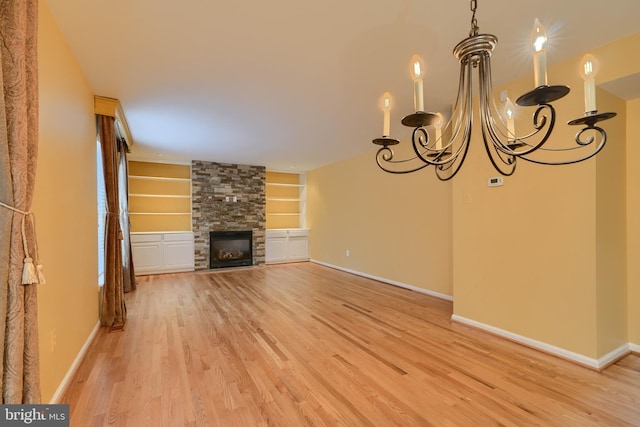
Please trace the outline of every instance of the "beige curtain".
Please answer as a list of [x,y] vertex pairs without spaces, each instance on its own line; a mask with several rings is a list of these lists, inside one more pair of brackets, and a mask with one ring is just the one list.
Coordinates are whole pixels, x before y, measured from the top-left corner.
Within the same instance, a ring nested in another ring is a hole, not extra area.
[[118,139],[119,152],[118,175],[119,188],[118,188],[120,208],[120,218],[123,235],[122,244],[123,283],[123,288],[125,293],[132,291],[136,289],[135,272],[133,263],[132,252],[130,237],[130,224],[128,202],[128,174],[127,151],[127,146],[124,139]]
[[39,357],[37,319],[37,287],[38,280],[35,268],[38,262],[33,215],[28,213],[33,199],[38,141],[38,85],[37,62],[37,0],[0,0],[0,84],[0,184],[0,269],[0,340],[3,345],[1,387],[3,404],[40,403],[41,397],[39,378]]
[[114,118],[109,116],[97,115],[97,124],[101,148],[105,186],[107,214],[105,230],[105,283],[102,290],[100,313],[101,324],[115,329],[122,328],[126,320],[126,308],[124,298],[123,279],[122,246],[121,242],[123,235],[120,223],[120,217],[118,187],[118,161],[119,153]]

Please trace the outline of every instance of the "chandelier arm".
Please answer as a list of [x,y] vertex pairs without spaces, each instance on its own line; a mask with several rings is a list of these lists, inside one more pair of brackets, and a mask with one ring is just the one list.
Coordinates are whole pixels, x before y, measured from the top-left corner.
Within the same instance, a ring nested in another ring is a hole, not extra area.
[[[415,127],[412,133],[412,146],[417,158],[418,158],[425,163],[432,164],[430,160],[425,157],[424,154],[426,151],[421,153],[418,146],[428,150],[428,146],[429,138],[427,130],[423,127]],[[423,142],[421,137],[425,138]]]
[[[493,94],[490,56],[488,52],[483,52],[479,65],[480,95],[480,112],[483,140],[487,154],[492,164],[497,171],[506,176],[512,175],[515,170],[516,155],[513,149],[509,147],[507,134],[507,144],[502,139],[496,128],[497,121],[494,119],[491,108],[492,106],[504,127],[501,115],[497,111]],[[509,166],[509,170],[503,170],[495,160],[496,155],[504,165]],[[537,133],[540,130],[536,130],[533,134]]]
[[[505,176],[510,176],[515,172],[516,164],[516,158],[504,144],[497,134],[492,124],[493,119],[489,112],[485,111],[481,116],[482,126],[481,125],[482,136],[486,152],[489,159],[494,168],[501,174]],[[501,166],[496,160],[499,159],[502,164]]]
[[[440,181],[447,181],[453,178],[458,173],[462,166],[465,160],[468,153],[469,147],[469,141],[471,134],[470,130],[467,135],[465,135],[466,142],[462,144],[458,151],[458,153],[462,150],[461,159],[458,161],[460,154],[456,155],[445,168],[444,165],[440,165],[435,168],[435,173],[437,177]],[[444,175],[440,172],[446,171],[450,169],[455,166],[453,172],[447,176]]]
[[586,131],[594,131],[601,136],[601,140],[594,150],[588,154],[582,157],[565,161],[560,161],[554,162],[544,161],[524,156],[521,156],[522,159],[530,162],[545,165],[567,165],[581,162],[597,155],[605,146],[607,139],[606,132],[601,128],[597,126],[587,126],[579,131],[576,135],[575,139],[578,146],[571,149],[579,149],[591,144],[595,141],[595,137],[591,136],[587,141],[583,141],[581,138]]
[[[461,61],[460,79],[454,112],[457,117],[451,137],[447,145],[443,147],[445,151],[452,147],[460,134],[464,124],[463,133],[461,139],[461,144],[449,158],[447,163],[453,163],[459,157],[463,150],[465,145],[468,145],[470,141],[473,117],[472,102],[472,70],[470,64],[466,61]],[[441,168],[441,170],[448,170],[452,165],[447,168]]]
[[[531,138],[541,132],[539,130],[545,127],[547,120],[546,116],[542,116],[542,120],[541,118],[542,123],[540,123],[538,129],[534,123],[534,130],[528,134],[519,136],[514,139],[514,142],[520,143],[527,146],[532,147],[533,147],[538,144],[533,144],[526,142],[526,140]],[[543,149],[540,146],[539,149]]]
[[[492,98],[491,70],[489,56],[488,52],[483,52],[479,60],[479,93],[480,111],[481,131],[485,150],[490,161],[496,171],[505,176],[510,176],[515,172],[516,164],[515,156],[508,152],[504,151],[509,149],[501,140],[494,126],[495,122],[490,107]],[[501,166],[497,160],[503,164]]]
[[[495,104],[495,100],[493,96],[492,77],[491,65],[489,52],[482,52],[479,63],[479,67],[480,105],[480,113],[483,128],[486,128],[489,134],[493,145],[497,148],[502,148],[505,150],[501,150],[504,154],[511,155],[509,151],[508,145],[503,142],[494,125],[497,123],[492,114],[491,107],[493,106],[496,111]],[[498,116],[503,126],[505,125],[499,113]],[[484,133],[482,138],[485,138]]]
[[[556,109],[550,104],[540,104],[533,115],[533,122],[534,130],[527,138],[533,137],[542,131],[546,127],[548,128],[538,143],[530,145],[527,149],[519,151],[514,151],[515,156],[521,156],[526,155],[535,151],[542,147],[546,143],[554,129],[556,121]],[[543,114],[545,109],[549,111],[550,115],[548,116]]]
[[[446,135],[448,130],[451,129],[451,136],[446,143],[443,142],[442,151],[448,152],[457,138],[462,128],[462,123],[465,122],[463,113],[464,111],[465,99],[464,94],[466,93],[465,88],[466,81],[471,81],[471,74],[469,69],[468,73],[465,65],[461,60],[460,66],[458,90],[455,102],[453,106],[451,116],[442,129],[442,135]],[[457,150],[454,156],[458,155],[459,150]],[[444,164],[442,161],[440,164]]]
[[[447,167],[443,165],[436,166],[435,170],[436,176],[441,181],[448,181],[458,174],[458,173],[462,167],[462,165],[467,157],[467,153],[469,152],[469,144],[464,144],[464,149],[462,153],[462,157],[458,163],[458,157],[457,157],[449,163]],[[446,171],[454,167],[455,164],[455,168],[451,174],[446,176],[441,173],[442,171]]]
[[[487,129],[483,124],[482,129],[482,134],[485,148],[488,157],[495,170],[504,176],[511,176],[515,171],[517,163],[516,161],[517,157],[506,153],[496,146],[495,142],[489,143],[488,139],[490,139],[487,134]],[[502,162],[504,166],[499,165],[495,158],[496,156]],[[505,166],[509,168],[504,168]]]
[[391,164],[397,164],[406,163],[416,159],[415,157],[410,159],[398,160],[393,160],[393,151],[388,147],[381,147],[376,154],[376,162],[381,169],[386,172],[394,174],[405,174],[415,172],[424,168],[429,164],[423,164],[417,167],[412,169],[402,170],[398,170],[390,169],[384,166],[383,162]]
[[[412,136],[412,146],[416,155],[413,159],[418,158],[423,162],[429,165],[439,166],[441,167],[451,162],[450,152],[444,150],[437,150],[428,147],[428,131],[423,127],[418,127],[414,129]],[[419,147],[425,148],[426,150],[421,152]],[[457,153],[452,157],[455,157],[459,154]],[[433,154],[424,154],[430,152]],[[424,137],[424,143],[422,136]]]
[[[471,64],[466,59],[460,62],[464,65],[461,75],[466,76],[466,79],[461,86],[458,95],[459,100],[462,100],[462,106],[460,110],[461,117],[457,124],[460,128],[464,122],[464,132],[462,136],[460,145],[456,150],[456,152],[449,157],[446,164],[440,165],[435,168],[435,174],[440,181],[447,181],[452,179],[458,173],[465,161],[468,153],[471,139],[473,123],[472,82]],[[449,146],[458,138],[456,134],[456,138],[451,139]],[[444,172],[452,170],[449,174],[445,175]]]
[[512,155],[508,150],[508,146],[502,140],[495,127],[496,122],[492,115],[490,99],[493,99],[492,93],[491,70],[489,55],[487,52],[483,52],[479,61],[479,87],[480,114],[483,139],[488,150],[489,139],[493,146],[508,155]]
[[[540,104],[533,115],[533,123],[534,131],[526,135],[518,137],[513,141],[513,147],[526,146],[527,148],[522,150],[518,150],[508,145],[495,146],[497,149],[508,155],[513,155],[517,157],[525,156],[539,149],[543,149],[543,145],[547,142],[555,126],[556,116],[555,108],[549,104]],[[539,141],[535,143],[528,143],[527,140],[541,133],[544,132]],[[543,114],[544,109],[549,111],[549,116]]]
[[[481,117],[484,117],[483,128],[483,138],[486,138],[485,127],[494,147],[502,162],[509,165],[515,161],[510,158],[514,156],[519,157],[531,153],[541,148],[549,138],[555,125],[555,119],[556,115],[554,107],[549,103],[540,104],[533,115],[533,125],[534,129],[531,133],[518,137],[514,135],[514,139],[511,145],[504,143],[493,126],[496,122],[492,115],[490,108],[489,99],[493,101],[494,110],[497,110],[493,96],[490,60],[489,55],[484,55],[480,64],[479,74],[481,83],[484,83],[484,94],[481,94]],[[548,123],[548,126],[542,138],[535,144],[531,144],[526,141],[543,131]],[[550,113],[550,120],[542,113],[546,108]],[[513,147],[525,146],[528,148],[518,151]],[[487,154],[491,157],[488,147],[487,148]],[[504,158],[505,155],[509,157]]]
[[[506,132],[499,130],[500,135],[506,137],[507,141],[506,147],[508,147],[509,143],[513,143],[520,140],[520,138],[526,138],[527,136],[518,137],[515,133],[510,135],[507,124],[504,119],[503,114],[500,113],[501,109],[497,105],[495,96],[493,96],[493,90],[492,86],[489,92],[491,95],[491,105],[493,109],[492,111],[495,112],[498,118],[498,122],[494,119],[492,113],[492,120],[494,124],[499,123],[502,129],[506,129]],[[492,73],[490,65],[489,68],[489,80],[492,84]],[[503,147],[506,144],[502,143]],[[502,139],[499,140],[502,142]]]

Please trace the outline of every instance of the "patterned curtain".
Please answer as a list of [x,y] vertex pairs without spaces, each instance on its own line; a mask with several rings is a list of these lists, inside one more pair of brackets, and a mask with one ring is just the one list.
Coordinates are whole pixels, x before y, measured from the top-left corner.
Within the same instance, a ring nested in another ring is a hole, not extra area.
[[109,116],[97,115],[97,124],[101,148],[105,186],[107,213],[105,231],[105,282],[102,289],[100,313],[100,320],[102,325],[117,329],[123,328],[126,321],[126,308],[124,298],[123,278],[122,245],[123,234],[121,230],[118,188],[118,159],[119,155],[114,118]]
[[33,0],[0,0],[0,232],[0,341],[3,345],[0,382],[3,404],[40,403],[39,355],[37,321],[37,283],[44,283],[44,278],[38,275],[38,259],[33,215],[29,211],[33,200],[38,142],[37,1]]

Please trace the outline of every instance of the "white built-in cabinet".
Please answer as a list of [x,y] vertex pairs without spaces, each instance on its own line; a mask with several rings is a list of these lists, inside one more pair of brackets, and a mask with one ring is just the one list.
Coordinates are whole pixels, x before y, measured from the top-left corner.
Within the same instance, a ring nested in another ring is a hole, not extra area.
[[175,272],[194,271],[194,238],[192,232],[145,232],[143,233],[131,233],[131,242],[134,265],[136,275]]
[[266,230],[265,243],[265,262],[268,264],[304,261],[309,261],[309,230],[305,229],[275,229],[273,230]]

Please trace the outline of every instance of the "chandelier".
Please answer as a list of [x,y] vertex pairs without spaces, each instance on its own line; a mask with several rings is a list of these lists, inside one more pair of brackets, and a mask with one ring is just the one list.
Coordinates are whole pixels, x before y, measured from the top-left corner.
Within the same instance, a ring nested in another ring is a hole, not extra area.
[[[545,146],[554,128],[556,120],[556,109],[550,104],[570,93],[569,87],[561,85],[547,85],[546,62],[546,52],[547,36],[544,28],[536,18],[531,37],[533,49],[535,89],[519,97],[515,104],[524,107],[537,106],[533,116],[533,130],[526,135],[516,136],[514,120],[514,105],[508,98],[504,99],[504,108],[498,108],[493,93],[491,71],[491,54],[497,43],[497,37],[491,34],[480,34],[476,18],[477,0],[471,0],[471,29],[469,36],[455,46],[453,53],[460,63],[460,71],[457,97],[447,124],[440,113],[424,112],[423,87],[422,81],[424,64],[419,56],[414,55],[411,60],[411,70],[414,83],[414,104],[416,112],[403,118],[401,124],[413,128],[412,139],[413,157],[399,160],[394,158],[393,146],[399,144],[399,140],[389,137],[391,98],[388,92],[383,95],[384,124],[382,137],[372,140],[374,144],[381,146],[376,154],[376,162],[382,170],[395,174],[413,173],[433,164],[436,175],[442,182],[453,178],[463,165],[469,148],[473,124],[472,85],[472,69],[478,69],[479,113],[482,135],[487,154],[493,167],[502,175],[509,176],[515,172],[517,159],[540,164],[557,165],[577,163],[593,157],[604,147],[607,137],[606,132],[596,124],[616,116],[615,112],[598,113],[595,100],[595,78],[598,66],[597,60],[591,55],[586,55],[582,60],[580,70],[584,81],[585,111],[584,115],[568,122],[569,125],[584,126],[576,133],[575,143],[568,147],[549,147]],[[432,129],[433,137],[429,135],[428,127]]]

